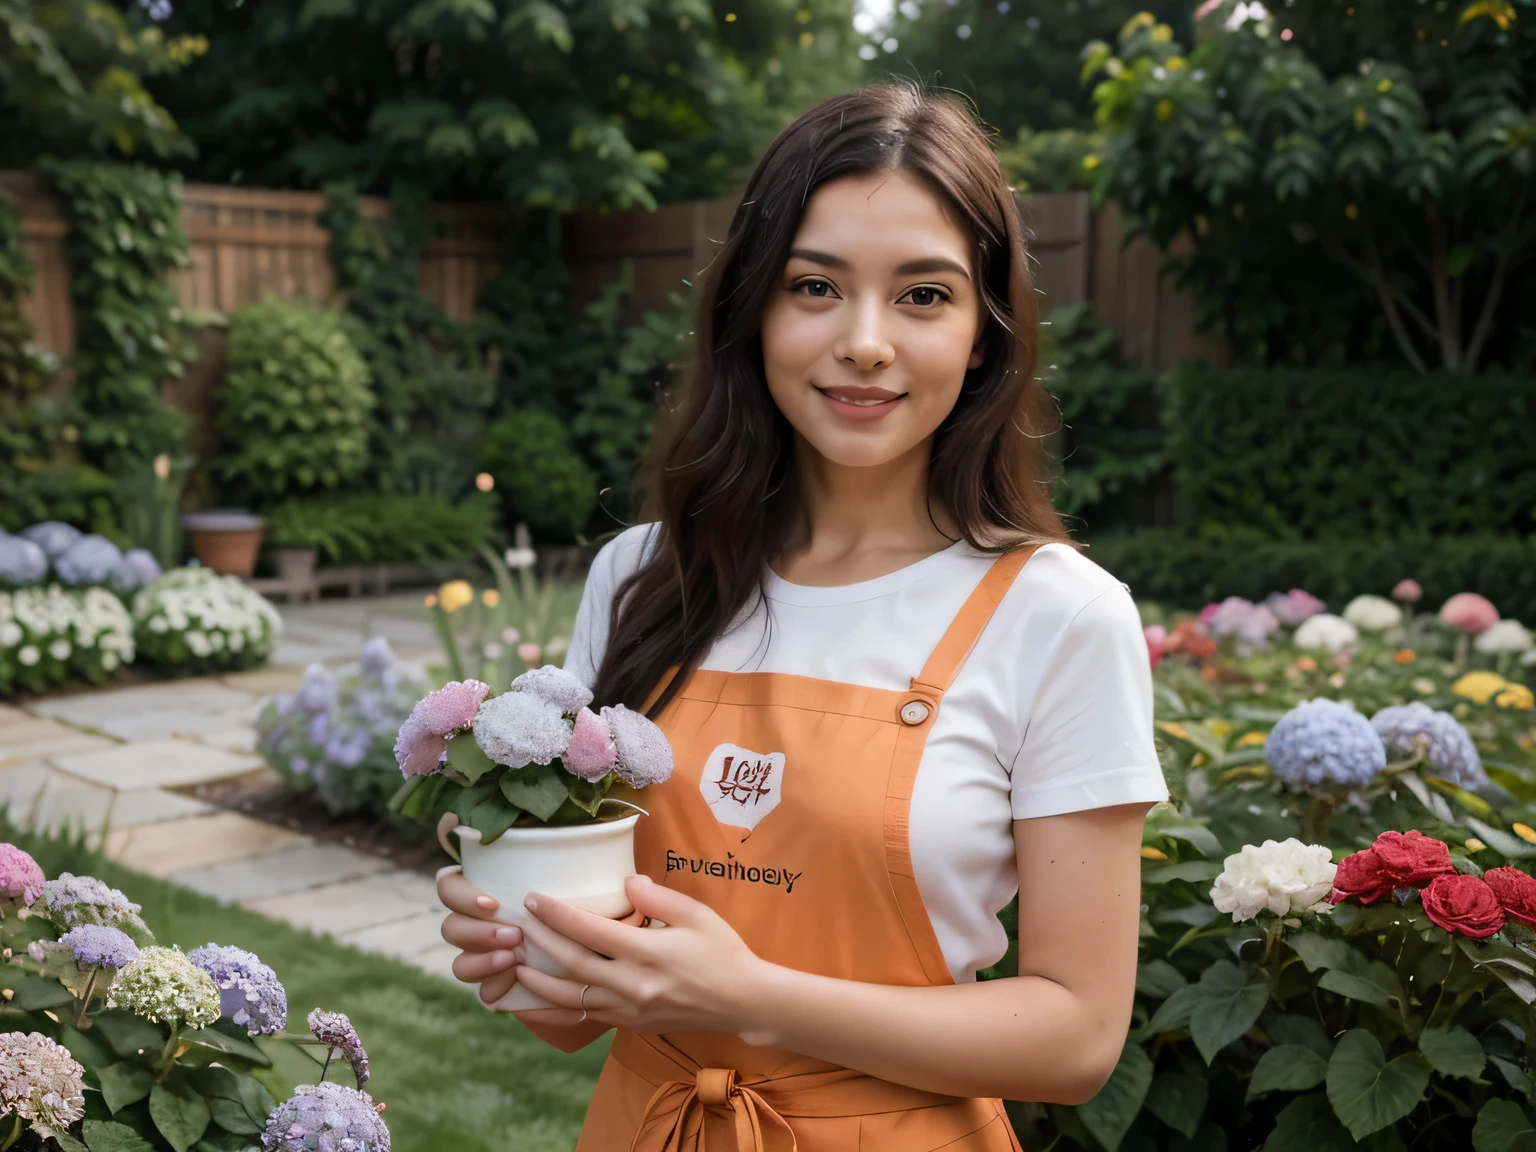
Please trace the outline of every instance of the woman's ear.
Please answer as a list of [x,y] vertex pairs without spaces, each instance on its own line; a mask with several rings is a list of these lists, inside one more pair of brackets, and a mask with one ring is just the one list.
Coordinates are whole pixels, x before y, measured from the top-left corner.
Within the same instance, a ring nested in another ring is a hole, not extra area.
[[967,364],[967,370],[975,370],[982,365],[985,353],[985,340],[984,335],[976,340]]

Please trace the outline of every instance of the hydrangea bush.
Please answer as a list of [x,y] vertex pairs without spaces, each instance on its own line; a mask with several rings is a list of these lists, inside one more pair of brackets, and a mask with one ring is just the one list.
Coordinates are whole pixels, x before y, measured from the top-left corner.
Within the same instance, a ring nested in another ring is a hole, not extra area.
[[132,612],[135,638],[141,662],[181,672],[204,672],[241,669],[258,666],[269,657],[281,629],[281,617],[268,601],[234,576],[222,576],[203,568],[184,568],[165,573],[134,594]]
[[103,588],[70,589],[52,585],[0,592],[0,697],[21,692],[39,693],[72,680],[101,682],[123,665],[133,662],[136,653],[132,621],[121,600]]
[[398,731],[426,688],[419,672],[396,659],[384,638],[375,637],[365,645],[356,673],[340,678],[320,664],[309,667],[299,691],[272,696],[263,702],[257,723],[257,747],[269,765],[282,774],[291,786],[312,791],[332,815],[361,811],[382,816],[401,781],[393,750]]
[[[6,914],[0,921],[0,954],[5,964],[4,1030],[0,1032],[0,1148],[58,1148],[68,1152],[249,1152],[257,1148],[312,1152],[390,1152],[390,1138],[375,1101],[361,1089],[368,1076],[367,1055],[345,1015],[314,1010],[308,1033],[287,1034],[287,995],[276,973],[249,951],[210,943],[189,953],[157,945],[129,897],[90,876],[63,875],[47,881],[35,860],[14,845],[0,843],[0,888],[4,889]],[[293,1097],[279,1105],[264,1084],[273,1082],[272,1043],[300,1044],[316,1056],[322,1083],[300,1086]],[[334,1066],[344,1077],[350,1068],[356,1087],[326,1080]]]
[[55,520],[32,525],[13,537],[0,530],[0,587],[16,588],[46,583],[51,579],[70,587],[104,587],[125,595],[161,575],[159,563],[147,549],[133,548],[125,553],[109,540],[98,535],[87,535],[70,525]]
[[473,680],[452,682],[422,698],[399,729],[394,756],[406,781],[393,802],[406,816],[434,823],[448,811],[491,843],[515,823],[583,823],[598,820],[600,807],[616,781],[635,789],[666,781],[672,770],[672,752],[664,734],[647,718],[620,705],[591,712],[592,692],[574,676],[548,664],[528,671],[514,679],[506,692],[492,696],[489,685]]

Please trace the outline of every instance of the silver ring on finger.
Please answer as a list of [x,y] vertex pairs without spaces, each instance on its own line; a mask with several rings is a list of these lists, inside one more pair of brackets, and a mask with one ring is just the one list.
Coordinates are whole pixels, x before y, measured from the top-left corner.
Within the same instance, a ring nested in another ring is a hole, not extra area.
[[588,1017],[588,1011],[585,1007],[585,997],[591,986],[592,985],[588,984],[583,986],[580,997],[581,1016],[578,1023],[585,1022]]

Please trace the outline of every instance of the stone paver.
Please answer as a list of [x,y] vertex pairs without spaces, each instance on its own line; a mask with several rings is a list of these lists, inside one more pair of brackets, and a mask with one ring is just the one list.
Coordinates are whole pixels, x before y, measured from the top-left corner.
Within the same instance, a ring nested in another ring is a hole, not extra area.
[[318,934],[339,935],[378,925],[399,921],[428,912],[446,912],[436,899],[432,880],[414,873],[397,870],[363,878],[287,894],[241,902],[245,908]]
[[29,707],[34,714],[61,720],[80,727],[101,728],[104,719],[165,711],[219,713],[236,712],[251,705],[255,699],[252,693],[237,691],[211,679],[184,681],[170,681],[158,684],[45,699]]
[[230,861],[263,856],[293,845],[303,839],[299,834],[232,812],[218,810],[214,814],[146,824],[109,832],[105,848],[108,857],[130,868],[163,878],[177,872]]
[[443,920],[443,912],[432,911],[422,913],[400,920],[339,934],[337,940],[358,948],[363,951],[404,960],[411,958],[444,943],[440,931]]
[[392,869],[388,861],[339,846],[306,840],[259,858],[178,871],[171,874],[170,879],[181,885],[225,903],[238,903],[297,892],[314,887],[361,878]]
[[31,719],[30,714],[18,708],[0,703],[0,727]]
[[26,761],[39,760],[50,756],[94,751],[112,747],[113,742],[100,736],[84,733],[68,725],[53,720],[27,716],[24,720],[8,723],[0,728],[0,766]]
[[217,812],[212,805],[181,795],[157,789],[144,789],[120,792],[109,789],[84,786],[68,788],[52,788],[43,795],[31,820],[31,828],[53,833],[70,829],[85,832],[97,843],[102,830],[128,829],[148,824],[160,825]]
[[167,738],[121,745],[105,751],[55,757],[52,762],[60,770],[95,784],[124,790],[155,787],[180,787],[238,776],[264,766],[260,758],[207,747],[193,742]]
[[94,726],[108,735],[124,742],[143,742],[166,736],[197,739],[207,744],[205,733],[226,731],[237,726],[248,729],[254,721],[259,706],[253,701],[228,711],[215,711],[179,705],[173,708],[107,715],[99,719]]
[[269,665],[265,667],[245,672],[224,675],[219,682],[238,691],[251,694],[259,699],[268,695],[296,690],[303,681],[303,668]]

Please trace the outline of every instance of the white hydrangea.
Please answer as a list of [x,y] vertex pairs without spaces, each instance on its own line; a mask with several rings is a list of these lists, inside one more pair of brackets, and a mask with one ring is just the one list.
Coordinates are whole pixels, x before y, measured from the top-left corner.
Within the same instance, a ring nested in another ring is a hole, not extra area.
[[[135,651],[131,618],[121,601],[108,590],[96,587],[84,589],[50,585],[0,593],[0,685],[6,682],[18,666],[25,671],[39,667],[45,654],[54,663],[45,674],[51,680],[60,681],[74,674],[95,676],[98,670],[108,672],[134,659]],[[65,665],[62,674],[57,665]]]
[[1219,912],[1231,914],[1234,923],[1251,920],[1264,910],[1283,916],[1307,912],[1322,912],[1328,908],[1327,896],[1333,885],[1336,867],[1326,846],[1305,844],[1294,837],[1281,842],[1266,840],[1261,846],[1245,845],[1239,853],[1227,857],[1211,891],[1211,901]]
[[1359,634],[1355,625],[1334,614],[1320,613],[1305,620],[1297,629],[1293,638],[1295,646],[1302,649],[1321,650],[1336,653],[1359,642]]
[[133,601],[133,618],[148,658],[168,659],[175,639],[179,637],[186,651],[199,660],[230,652],[256,661],[268,655],[281,630],[281,617],[265,599],[236,577],[219,575],[206,568],[185,568],[169,571],[138,590]]
[[1533,641],[1530,633],[1518,620],[1505,618],[1498,621],[1474,638],[1473,646],[1478,652],[1491,655],[1512,652],[1525,652],[1532,649]]
[[1401,624],[1403,617],[1402,609],[1392,601],[1380,596],[1365,594],[1354,597],[1342,612],[1343,619],[1357,628],[1372,632],[1382,632]]

